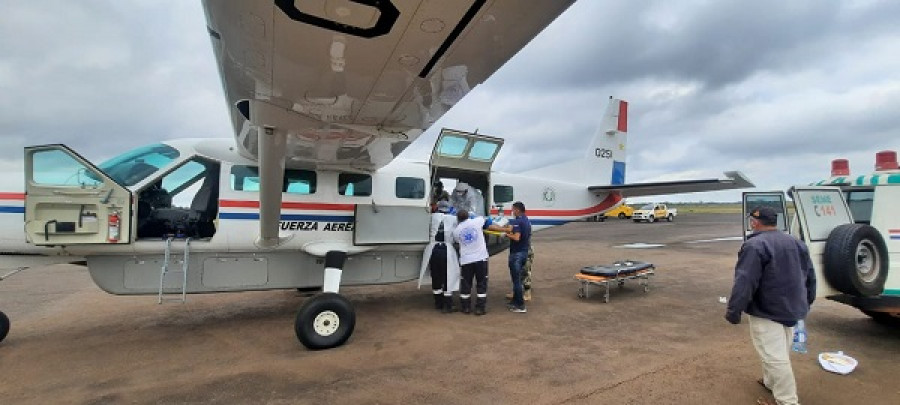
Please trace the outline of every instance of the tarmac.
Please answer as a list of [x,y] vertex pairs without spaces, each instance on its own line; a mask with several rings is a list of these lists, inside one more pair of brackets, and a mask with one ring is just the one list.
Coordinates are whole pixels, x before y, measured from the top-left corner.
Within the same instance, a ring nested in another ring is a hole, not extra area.
[[[526,314],[508,313],[503,296],[510,288],[506,252],[491,258],[488,315],[441,314],[433,309],[429,288],[417,289],[414,282],[383,286],[341,288],[358,311],[355,333],[343,347],[309,352],[297,341],[292,328],[296,314],[308,294],[286,291],[191,295],[186,304],[156,305],[156,296],[124,297],[109,295],[94,286],[86,269],[71,264],[35,267],[0,282],[0,308],[12,321],[12,330],[0,347],[0,404],[171,404],[194,403],[257,404],[353,403],[364,404],[422,403],[649,404],[751,404],[768,393],[755,382],[761,375],[760,362],[750,343],[746,319],[739,326],[726,323],[720,296],[729,296],[741,230],[738,214],[684,214],[674,221],[651,224],[612,219],[602,222],[578,222],[535,233],[534,293]],[[878,324],[854,308],[823,299],[816,302],[808,319],[809,353],[791,355],[802,404],[900,404],[900,330]],[[657,267],[648,293],[634,280],[613,288],[607,304],[597,288],[590,298],[579,298],[575,275],[581,267],[625,259],[648,261]],[[860,361],[856,371],[844,376],[824,371],[815,360],[818,353],[840,350]]]

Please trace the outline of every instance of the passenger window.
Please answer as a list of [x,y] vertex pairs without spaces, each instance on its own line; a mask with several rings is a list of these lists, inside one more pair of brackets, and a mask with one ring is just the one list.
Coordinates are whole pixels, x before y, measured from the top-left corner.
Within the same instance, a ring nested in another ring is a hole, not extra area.
[[[296,169],[287,169],[285,172],[282,190],[284,192],[294,194],[313,194],[316,190],[316,173],[312,171]],[[243,166],[233,166],[231,170],[231,189],[237,191],[246,191],[259,192],[259,172],[257,167]]]
[[313,171],[294,169],[289,169],[285,171],[284,185],[282,191],[291,194],[313,194],[316,190],[316,173]]
[[425,198],[425,182],[423,178],[405,177],[397,177],[395,184],[395,194],[397,198],[420,199]]
[[338,177],[338,191],[340,195],[349,196],[370,196],[372,192],[372,177],[366,174],[346,173],[340,173]]
[[493,198],[495,204],[510,202],[514,200],[513,186],[499,185],[495,185],[493,188]]

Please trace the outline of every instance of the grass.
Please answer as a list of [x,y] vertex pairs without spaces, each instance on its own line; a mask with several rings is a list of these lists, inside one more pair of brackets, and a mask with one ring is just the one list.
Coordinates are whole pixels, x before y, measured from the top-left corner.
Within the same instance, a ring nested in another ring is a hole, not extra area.
[[669,204],[670,207],[677,209],[678,213],[691,213],[714,214],[740,214],[742,210],[742,204],[738,202],[734,203],[696,203],[674,204]]

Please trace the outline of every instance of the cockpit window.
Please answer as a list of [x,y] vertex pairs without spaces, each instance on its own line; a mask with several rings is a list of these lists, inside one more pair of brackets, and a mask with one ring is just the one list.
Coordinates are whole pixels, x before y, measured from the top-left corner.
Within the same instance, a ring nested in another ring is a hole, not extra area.
[[138,183],[179,157],[179,153],[175,148],[162,144],[155,144],[134,149],[104,162],[97,166],[105,173],[119,183],[126,186],[131,186]]

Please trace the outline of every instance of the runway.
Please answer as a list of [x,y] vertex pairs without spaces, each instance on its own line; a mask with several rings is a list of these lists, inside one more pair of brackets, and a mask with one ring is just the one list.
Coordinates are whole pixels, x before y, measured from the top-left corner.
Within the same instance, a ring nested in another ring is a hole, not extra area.
[[[507,312],[503,295],[510,289],[506,252],[491,258],[488,315],[439,314],[432,307],[429,289],[417,290],[414,282],[387,286],[342,288],[357,310],[356,331],[344,347],[314,353],[303,348],[293,334],[294,317],[306,296],[293,291],[192,295],[186,304],[156,305],[156,297],[123,297],[108,295],[94,286],[84,267],[57,265],[30,269],[0,283],[0,308],[13,320],[10,335],[0,346],[0,404],[223,403],[284,404],[305,403],[391,403],[688,404],[751,404],[766,392],[754,381],[761,376],[759,361],[750,344],[746,321],[738,327],[725,322],[719,297],[729,295],[741,231],[739,215],[684,214],[671,223],[634,223],[629,220],[572,223],[535,234],[534,297],[525,315]],[[809,354],[792,356],[801,401],[808,404],[899,403],[900,393],[895,377],[900,371],[900,331],[877,324],[854,308],[823,300],[816,303],[808,320]],[[581,300],[573,275],[582,267],[624,259],[644,260],[657,265],[649,293],[634,282],[613,290],[609,304],[599,294]],[[861,362],[856,371],[846,377],[826,372],[814,360],[817,352],[842,350]],[[632,250],[619,246],[639,243],[663,246]]]

